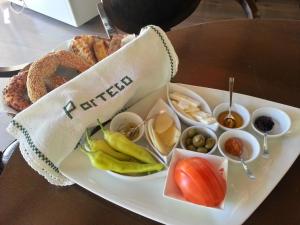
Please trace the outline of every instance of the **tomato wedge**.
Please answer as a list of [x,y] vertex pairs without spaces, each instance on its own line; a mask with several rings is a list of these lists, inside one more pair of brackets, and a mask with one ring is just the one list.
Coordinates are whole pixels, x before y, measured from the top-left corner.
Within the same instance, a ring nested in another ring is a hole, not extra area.
[[202,158],[194,157],[179,160],[175,166],[174,177],[175,181],[177,185],[181,191],[183,195],[186,200],[194,203],[211,207],[215,207],[219,205],[224,200],[226,192],[226,182],[223,177],[220,173],[208,160]]

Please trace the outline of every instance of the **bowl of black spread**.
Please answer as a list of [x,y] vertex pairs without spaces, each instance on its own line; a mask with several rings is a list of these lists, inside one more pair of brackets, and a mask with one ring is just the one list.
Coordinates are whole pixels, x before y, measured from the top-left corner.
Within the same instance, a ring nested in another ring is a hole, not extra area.
[[272,138],[281,136],[286,133],[290,129],[291,125],[291,120],[288,114],[282,110],[277,108],[271,107],[263,107],[256,110],[252,113],[251,125],[254,130],[258,133],[262,135],[266,133],[268,134],[268,137]]
[[256,127],[259,131],[264,132],[268,132],[272,130],[274,126],[275,123],[274,122],[272,118],[273,117],[267,116],[260,116],[255,119],[254,123],[255,129]]

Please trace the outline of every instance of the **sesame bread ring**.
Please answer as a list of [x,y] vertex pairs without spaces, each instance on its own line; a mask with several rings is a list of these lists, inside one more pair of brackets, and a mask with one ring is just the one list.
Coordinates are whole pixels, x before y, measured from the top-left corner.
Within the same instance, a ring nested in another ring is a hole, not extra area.
[[67,79],[64,77],[59,75],[55,75],[50,77],[48,77],[50,78],[45,80],[45,81],[47,89],[48,90],[50,91],[53,90],[58,87],[67,82]]
[[90,65],[83,59],[81,57],[70,51],[65,50],[61,50],[54,53],[54,54],[58,59],[62,67],[65,67],[77,70],[77,71],[82,72],[88,69],[91,65]]
[[17,111],[21,111],[29,106],[31,103],[29,99],[26,95],[26,83],[28,71],[22,71],[24,72],[19,72],[18,74],[11,77],[7,86],[3,91],[3,95],[5,103]]
[[[26,85],[28,73],[28,70],[24,71],[20,71],[17,75],[12,76],[8,84],[3,91],[4,102],[9,106],[17,111],[21,111],[23,110],[32,104],[27,94]],[[55,74],[45,80],[46,85],[48,90],[50,91],[56,88],[61,85],[67,81],[64,77]]]
[[45,80],[53,75],[59,66],[61,66],[77,70],[77,71],[82,72],[89,68],[91,66],[85,62],[81,57],[72,52],[64,50],[50,53],[41,59],[33,63],[30,68],[28,73],[27,80],[27,89],[29,98],[32,102],[36,101],[47,93],[47,89],[46,87]]

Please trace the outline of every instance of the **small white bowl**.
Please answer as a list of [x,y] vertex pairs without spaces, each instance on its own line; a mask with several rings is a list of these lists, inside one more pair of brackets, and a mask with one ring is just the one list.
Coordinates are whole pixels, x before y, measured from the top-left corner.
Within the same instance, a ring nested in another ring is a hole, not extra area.
[[[224,126],[218,122],[219,126],[224,130],[228,131],[229,130],[234,130],[238,129],[239,130],[243,129],[248,126],[248,125],[250,122],[250,114],[248,110],[243,106],[239,104],[234,103],[232,106],[232,111],[233,111],[239,114],[243,119],[243,124],[241,127],[235,128],[229,128]],[[229,105],[229,103],[221,103],[214,108],[213,112],[213,116],[217,119],[220,114],[225,111],[228,111]]]
[[249,163],[257,158],[260,152],[260,147],[259,143],[255,137],[251,134],[248,132],[241,130],[232,130],[224,132],[219,138],[218,145],[219,151],[220,149],[221,154],[229,160],[236,163],[240,163],[240,161],[238,157],[231,155],[225,151],[225,150],[224,146],[226,141],[230,138],[236,137],[242,140],[244,147],[243,151],[244,151],[242,156],[243,156],[245,163]]
[[[172,199],[176,201],[181,202],[185,204],[188,204],[199,207],[203,207],[207,208],[207,206],[200,205],[187,201],[183,196],[180,190],[176,184],[175,182],[174,175],[175,166],[179,160],[192,157],[196,157],[203,158],[207,160],[213,165],[214,165],[223,177],[227,185],[228,162],[226,158],[218,156],[199,153],[197,152],[181,149],[175,148],[173,154],[168,171],[167,177],[165,181],[164,191],[163,193],[164,197]],[[224,209],[226,194],[225,197],[223,201],[221,202],[219,206],[215,207],[208,207],[211,208],[220,209]]]
[[291,125],[291,120],[288,114],[281,110],[277,108],[269,107],[263,107],[256,110],[252,113],[251,125],[254,130],[261,135],[264,135],[264,133],[256,128],[254,124],[255,120],[260,116],[267,116],[272,118],[274,122],[274,126],[272,130],[268,132],[268,137],[273,138],[279,137],[285,134],[290,129]]
[[[131,123],[137,125],[142,123],[143,121],[143,120],[138,114],[131,112],[123,112],[118,114],[112,119],[112,120],[110,124],[110,130],[113,131],[119,131],[120,127],[121,127],[129,123]],[[143,136],[144,132],[144,124],[143,124],[139,126],[139,135],[133,140],[131,141],[136,142]]]
[[192,129],[196,129],[200,135],[201,134],[204,135],[206,137],[210,137],[214,139],[215,140],[215,144],[213,148],[207,153],[203,153],[206,154],[211,154],[216,150],[217,146],[218,139],[216,134],[215,133],[215,132],[208,128],[201,126],[193,126],[186,128],[182,133],[180,140],[180,142],[181,148],[186,149],[188,150],[185,145],[184,142],[186,140],[188,133],[188,131]]

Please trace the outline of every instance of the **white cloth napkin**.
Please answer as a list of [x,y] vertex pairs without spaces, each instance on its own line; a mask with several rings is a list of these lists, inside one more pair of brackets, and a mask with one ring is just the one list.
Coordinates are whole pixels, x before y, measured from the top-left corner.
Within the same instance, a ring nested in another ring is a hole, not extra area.
[[59,165],[74,149],[76,145],[86,128],[92,124],[95,124],[97,117],[102,121],[108,121],[113,115],[124,107],[133,103],[169,82],[172,76],[176,75],[178,64],[178,59],[173,47],[164,32],[158,27],[150,25],[141,30],[141,33],[133,40],[111,55],[95,65],[75,78],[44,96],[31,106],[17,115],[7,128],[8,132],[19,140],[21,153],[30,166],[47,179],[50,183],[63,186],[72,184],[72,182],[62,175],[59,171]]

